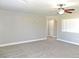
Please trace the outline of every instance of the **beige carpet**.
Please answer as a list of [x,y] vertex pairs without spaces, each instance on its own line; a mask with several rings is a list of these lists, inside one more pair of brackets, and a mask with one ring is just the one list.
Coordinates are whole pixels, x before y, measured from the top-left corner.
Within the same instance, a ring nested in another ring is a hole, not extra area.
[[74,45],[66,43],[59,41],[57,41],[51,38],[47,39],[49,40],[46,40],[35,42],[23,44],[12,46],[4,47],[0,48],[0,58],[72,58],[73,57],[78,58],[79,56],[79,46]]

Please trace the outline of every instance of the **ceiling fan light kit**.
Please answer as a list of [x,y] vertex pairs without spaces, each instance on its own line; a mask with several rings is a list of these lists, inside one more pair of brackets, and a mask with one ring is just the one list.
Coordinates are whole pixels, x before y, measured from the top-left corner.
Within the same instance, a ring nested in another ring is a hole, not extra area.
[[62,15],[63,13],[64,15],[64,8],[62,6],[66,5],[64,4],[58,4],[59,8],[58,9],[58,14]]
[[64,15],[64,9],[62,8],[58,8],[58,14],[62,15],[63,13]]

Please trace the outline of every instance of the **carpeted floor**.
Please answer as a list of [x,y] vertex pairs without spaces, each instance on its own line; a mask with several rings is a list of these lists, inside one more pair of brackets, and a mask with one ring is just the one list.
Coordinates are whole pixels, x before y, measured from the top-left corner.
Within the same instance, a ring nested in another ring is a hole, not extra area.
[[43,40],[41,41],[28,43],[11,46],[5,47],[0,48],[0,58],[73,58],[71,57],[75,58],[79,58],[79,46],[74,45],[70,44],[55,40],[55,39],[50,38],[47,40]]

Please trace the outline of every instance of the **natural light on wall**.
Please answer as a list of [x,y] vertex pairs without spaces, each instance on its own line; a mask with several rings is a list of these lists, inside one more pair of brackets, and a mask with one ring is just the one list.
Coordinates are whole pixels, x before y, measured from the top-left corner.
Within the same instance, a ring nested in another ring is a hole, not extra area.
[[76,19],[68,19],[62,20],[62,32],[70,32],[75,33],[79,33],[79,18],[74,18]]

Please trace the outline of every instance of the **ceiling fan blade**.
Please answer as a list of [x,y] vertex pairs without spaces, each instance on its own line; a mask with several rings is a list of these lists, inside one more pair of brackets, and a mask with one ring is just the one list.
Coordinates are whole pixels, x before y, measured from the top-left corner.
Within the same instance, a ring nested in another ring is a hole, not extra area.
[[71,12],[65,12],[68,13],[73,13]]
[[66,12],[73,11],[76,9],[64,9]]
[[66,10],[74,11],[76,9],[68,9]]
[[63,10],[67,13],[72,13],[72,11],[76,10],[74,9],[65,9]]

